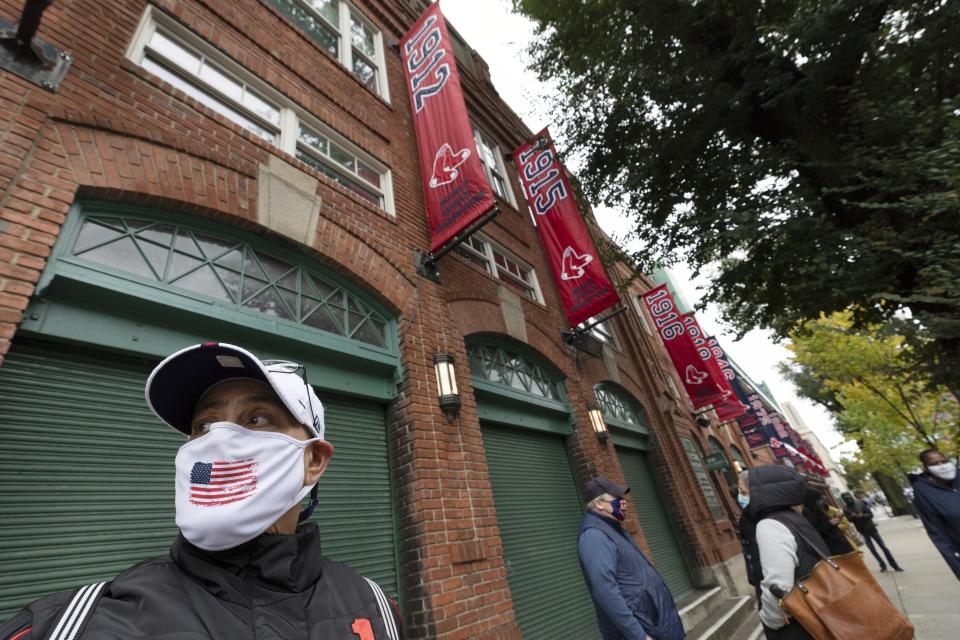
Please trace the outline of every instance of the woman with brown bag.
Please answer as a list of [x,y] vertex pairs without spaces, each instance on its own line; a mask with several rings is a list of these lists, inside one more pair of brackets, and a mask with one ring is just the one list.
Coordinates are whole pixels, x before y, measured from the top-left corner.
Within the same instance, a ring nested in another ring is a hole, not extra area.
[[758,563],[762,576],[760,583],[760,616],[768,640],[866,640],[914,640],[914,627],[890,601],[856,552],[831,557],[827,545],[808,520],[799,514],[807,484],[794,469],[778,466],[751,468],[746,480],[748,497],[739,501],[746,505],[745,514],[756,522],[755,535]]
[[820,558],[814,553],[798,544],[792,532],[782,521],[786,520],[807,533],[810,539],[820,544],[825,554],[829,552],[816,530],[799,512],[805,496],[806,482],[793,468],[777,465],[753,467],[741,479],[739,488],[741,504],[746,504],[740,529],[744,544],[753,548],[749,555],[754,559],[747,571],[755,573],[750,582],[758,584],[759,612],[767,640],[811,640],[811,636],[798,624],[788,622],[779,607],[779,599],[770,589],[786,593],[792,589],[797,579],[808,575]]

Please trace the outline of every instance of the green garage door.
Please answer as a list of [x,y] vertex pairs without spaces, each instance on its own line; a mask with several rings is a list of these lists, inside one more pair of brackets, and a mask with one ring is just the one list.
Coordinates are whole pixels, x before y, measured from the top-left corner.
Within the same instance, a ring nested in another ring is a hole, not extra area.
[[639,450],[617,447],[617,451],[625,478],[631,488],[630,497],[637,511],[637,515],[653,557],[654,564],[665,580],[676,600],[695,589],[685,565],[680,546],[671,526],[669,517],[659,497],[649,466],[646,453]]
[[[140,359],[40,342],[16,341],[0,371],[0,621],[22,605],[45,594],[113,576],[138,561],[165,552],[174,537],[173,458],[183,439],[156,419],[144,404],[143,385],[153,363]],[[328,434],[335,447],[335,456],[321,483],[317,520],[322,524],[324,554],[348,563],[380,583],[388,592],[397,595],[396,547],[383,410],[378,404],[333,396],[319,392],[325,405]],[[357,505],[363,505],[363,518],[357,518]]]
[[525,640],[567,638],[585,640],[597,637],[598,631],[593,605],[580,570],[577,552],[577,536],[583,511],[577,488],[569,467],[562,437],[530,430],[483,425],[483,437],[515,613]]

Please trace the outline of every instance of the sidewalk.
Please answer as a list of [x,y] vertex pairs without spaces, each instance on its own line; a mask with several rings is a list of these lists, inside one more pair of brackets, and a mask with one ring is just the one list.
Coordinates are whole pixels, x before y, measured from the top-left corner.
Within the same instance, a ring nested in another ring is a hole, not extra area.
[[960,635],[960,584],[930,540],[920,521],[909,516],[883,519],[881,515],[876,521],[882,537],[900,565],[905,569],[905,573],[879,573],[879,566],[866,547],[862,547],[866,563],[873,571],[893,602],[906,613],[916,629],[916,640],[956,640]]

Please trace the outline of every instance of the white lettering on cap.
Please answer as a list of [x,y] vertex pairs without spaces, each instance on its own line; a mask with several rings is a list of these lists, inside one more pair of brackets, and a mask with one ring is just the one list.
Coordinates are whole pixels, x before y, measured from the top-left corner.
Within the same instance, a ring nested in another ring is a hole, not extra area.
[[229,368],[244,368],[242,361],[238,357],[232,356],[223,355],[219,355],[215,357],[219,363],[222,367]]

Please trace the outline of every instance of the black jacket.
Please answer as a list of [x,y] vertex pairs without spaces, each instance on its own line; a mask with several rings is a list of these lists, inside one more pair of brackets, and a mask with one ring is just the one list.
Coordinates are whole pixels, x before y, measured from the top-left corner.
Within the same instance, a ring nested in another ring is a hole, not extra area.
[[[321,557],[319,531],[315,524],[302,525],[294,535],[264,535],[233,549],[210,553],[193,546],[181,536],[171,545],[170,554],[145,561],[123,572],[108,585],[81,637],[88,639],[105,640],[160,638],[164,640],[234,639],[279,640],[334,640],[361,637],[351,628],[368,620],[376,640],[388,638],[375,594],[366,580],[346,565]],[[43,598],[31,604],[0,627],[0,639],[34,640],[46,637],[75,592],[63,592]],[[399,613],[393,608],[394,623],[399,633]]]
[[830,521],[830,517],[825,511],[822,504],[822,494],[809,488],[805,498],[802,514],[816,530],[826,544],[831,555],[842,555],[853,552],[854,550],[839,527]]
[[926,476],[910,474],[908,477],[914,489],[914,506],[922,521],[930,537],[958,579],[960,579],[960,474],[946,486]]
[[[846,516],[854,525],[858,532],[864,535],[869,535],[878,531],[873,519],[873,514],[871,508],[863,501],[859,500],[855,500],[849,504],[845,504],[843,509]],[[861,516],[854,516],[853,513],[861,513]]]

